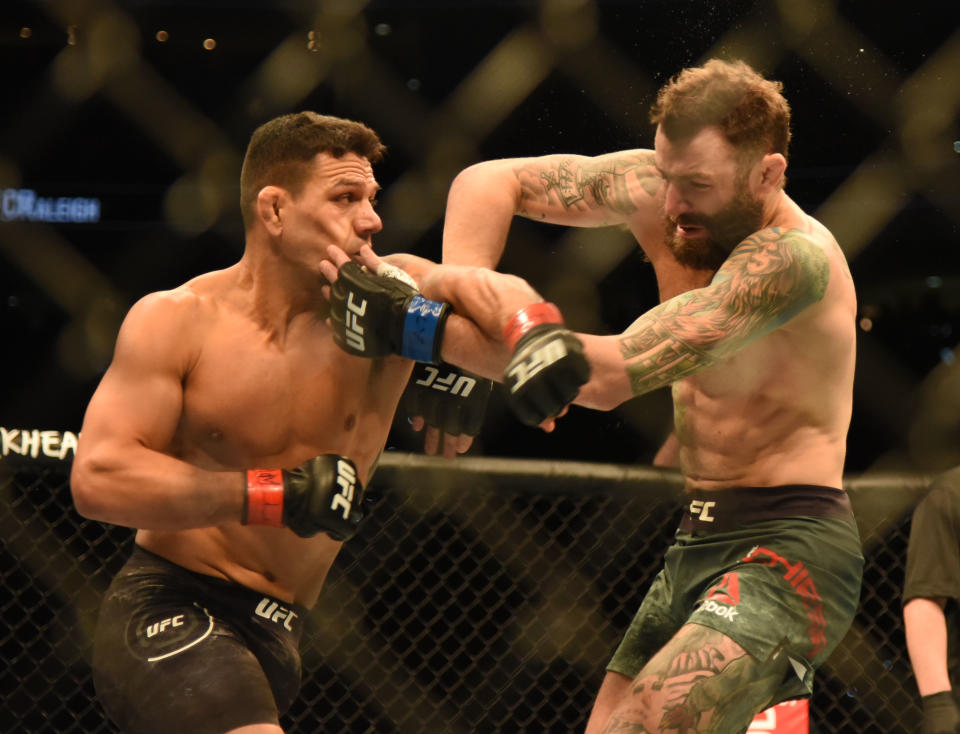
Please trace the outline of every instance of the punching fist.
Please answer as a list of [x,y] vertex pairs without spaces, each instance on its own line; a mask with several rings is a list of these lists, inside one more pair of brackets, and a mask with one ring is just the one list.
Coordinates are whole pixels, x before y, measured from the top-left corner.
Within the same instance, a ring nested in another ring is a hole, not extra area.
[[315,457],[291,470],[269,469],[254,469],[246,472],[246,490],[242,520],[244,524],[288,527],[301,537],[311,537],[323,531],[337,541],[349,540],[355,534],[364,516],[363,498],[364,492],[352,460],[342,456],[330,454]]
[[409,278],[400,278],[394,271],[383,275],[375,275],[351,260],[339,267],[337,280],[332,284],[330,294],[330,320],[334,330],[334,339],[342,349],[357,356],[376,358],[397,354],[417,361],[434,363],[438,361],[443,328],[450,309],[449,305],[423,298]]
[[503,338],[508,347],[513,348],[513,354],[505,370],[503,382],[508,392],[508,401],[518,418],[527,425],[535,426],[552,417],[559,415],[564,408],[575,399],[581,386],[589,380],[591,371],[579,339],[563,325],[562,315],[554,304],[538,303],[519,310],[505,327]]
[[476,436],[481,428],[489,396],[492,390],[492,381],[472,374],[450,364],[442,363],[436,366],[421,363],[415,366],[401,403],[409,415],[422,416],[427,425],[451,436],[467,435]]

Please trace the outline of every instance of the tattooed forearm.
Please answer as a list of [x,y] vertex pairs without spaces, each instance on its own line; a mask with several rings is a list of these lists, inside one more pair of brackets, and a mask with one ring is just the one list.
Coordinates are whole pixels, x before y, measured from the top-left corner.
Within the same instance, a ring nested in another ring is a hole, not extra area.
[[541,209],[555,202],[565,209],[607,210],[618,215],[629,216],[638,210],[630,195],[628,176],[633,176],[649,196],[654,194],[662,181],[653,164],[652,151],[641,151],[597,158],[566,156],[551,157],[546,161],[533,161],[516,169],[515,174],[521,183],[521,213],[529,216],[532,210]]
[[698,369],[713,362],[710,355],[694,348],[678,339],[659,324],[653,323],[649,328],[625,335],[620,339],[621,353],[625,360],[629,360],[626,369],[634,395],[639,395],[670,384]]
[[798,233],[771,229],[753,235],[738,246],[720,269],[709,286],[687,292],[665,302],[638,319],[620,338],[621,353],[635,396],[667,385],[723,359],[784,324],[800,312],[823,297],[829,280],[829,261],[821,249]]

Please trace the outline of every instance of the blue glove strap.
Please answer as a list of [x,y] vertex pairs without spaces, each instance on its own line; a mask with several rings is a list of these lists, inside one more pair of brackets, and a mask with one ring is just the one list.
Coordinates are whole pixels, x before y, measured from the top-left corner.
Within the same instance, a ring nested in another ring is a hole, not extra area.
[[414,361],[432,363],[436,361],[435,346],[440,335],[438,331],[447,314],[448,304],[427,299],[419,295],[414,295],[408,304],[402,337],[401,355]]

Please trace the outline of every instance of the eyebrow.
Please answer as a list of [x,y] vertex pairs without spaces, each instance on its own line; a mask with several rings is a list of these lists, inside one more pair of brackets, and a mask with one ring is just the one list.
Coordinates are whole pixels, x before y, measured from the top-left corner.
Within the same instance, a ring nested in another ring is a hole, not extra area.
[[708,181],[712,181],[713,177],[707,173],[699,171],[695,171],[691,173],[683,174],[679,174],[672,176],[669,175],[658,166],[655,165],[655,168],[660,175],[665,180],[676,179],[688,181],[695,179],[699,179]]
[[[366,188],[367,183],[365,179],[354,176],[343,176],[333,181],[332,186],[337,187]],[[380,184],[374,180],[375,192],[379,192],[382,188]]]

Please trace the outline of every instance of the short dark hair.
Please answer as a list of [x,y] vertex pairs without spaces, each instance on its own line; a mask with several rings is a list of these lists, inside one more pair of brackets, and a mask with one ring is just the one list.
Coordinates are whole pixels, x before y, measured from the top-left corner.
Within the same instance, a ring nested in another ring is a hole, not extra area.
[[338,158],[347,153],[353,153],[375,163],[382,159],[386,149],[375,132],[362,123],[341,118],[322,115],[309,110],[277,117],[259,126],[252,135],[245,154],[240,178],[241,196],[241,210],[245,228],[249,229],[252,222],[256,197],[262,188],[269,185],[281,186],[295,195],[299,193],[310,172],[309,165],[317,154],[324,152]]
[[790,108],[783,95],[781,82],[767,80],[745,62],[714,59],[699,67],[685,69],[671,79],[659,92],[650,112],[650,118],[669,139],[676,141],[688,140],[705,127],[716,126],[739,153],[746,156],[780,153],[786,158],[790,139]]

